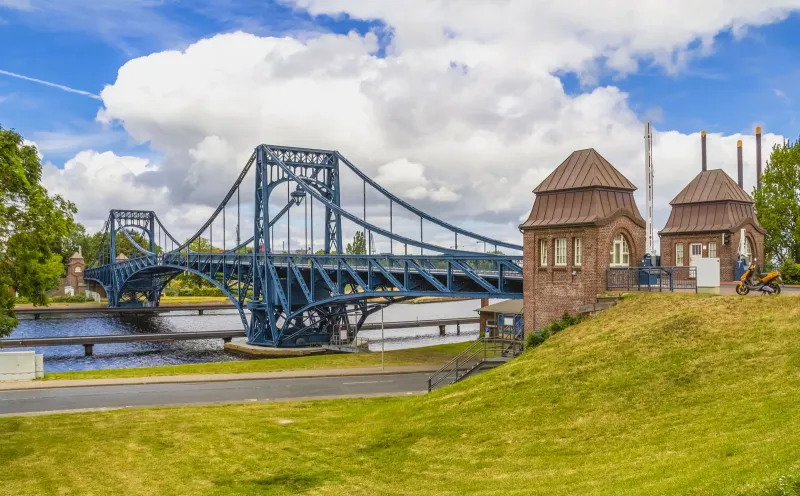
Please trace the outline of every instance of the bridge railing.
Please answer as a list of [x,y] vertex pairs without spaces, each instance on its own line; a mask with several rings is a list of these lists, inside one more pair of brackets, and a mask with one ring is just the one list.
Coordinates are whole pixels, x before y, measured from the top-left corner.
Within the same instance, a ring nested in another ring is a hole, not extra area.
[[641,291],[661,291],[692,290],[697,292],[696,267],[682,266],[673,266],[669,267],[610,267],[606,269],[606,290]]
[[[315,263],[325,268],[337,268],[342,260],[355,270],[368,270],[371,264],[380,264],[383,268],[391,270],[402,270],[410,262],[432,272],[441,271],[446,271],[451,263],[456,262],[462,264],[477,273],[486,274],[496,274],[503,263],[515,265],[521,269],[522,265],[522,257],[501,255],[466,255],[462,256],[448,255],[393,255],[387,254],[365,255],[352,255],[259,254],[258,257],[268,257],[277,265],[282,266],[287,264],[290,258],[295,265],[307,265]],[[515,271],[506,267],[506,274],[513,276]],[[221,255],[213,255],[217,257]]]

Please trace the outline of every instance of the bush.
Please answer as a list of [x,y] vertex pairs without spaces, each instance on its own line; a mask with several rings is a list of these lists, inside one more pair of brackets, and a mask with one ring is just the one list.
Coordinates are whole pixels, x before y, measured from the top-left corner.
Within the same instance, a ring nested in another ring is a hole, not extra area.
[[16,297],[15,300],[15,304],[18,305],[29,304],[31,303],[29,299],[25,297]]
[[213,297],[226,296],[223,291],[215,287],[205,288],[175,288],[171,287],[165,289],[165,296],[192,297]]
[[83,294],[76,294],[72,296],[56,296],[51,299],[52,302],[61,303],[75,303],[90,302],[94,302],[93,299]]
[[526,348],[533,348],[538,346],[544,342],[551,335],[546,331],[536,331],[533,333],[528,335],[526,339]]
[[800,284],[800,264],[791,261],[787,261],[782,265],[780,269],[783,279],[786,284]]
[[526,348],[533,348],[539,346],[550,337],[571,326],[578,324],[582,319],[578,316],[570,316],[566,311],[561,318],[553,320],[540,330],[528,335],[526,339]]

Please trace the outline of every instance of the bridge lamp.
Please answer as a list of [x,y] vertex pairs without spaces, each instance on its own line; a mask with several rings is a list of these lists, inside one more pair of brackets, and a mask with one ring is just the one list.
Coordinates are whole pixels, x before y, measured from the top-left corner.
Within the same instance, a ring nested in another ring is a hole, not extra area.
[[296,190],[291,193],[291,197],[294,202],[298,205],[300,204],[302,200],[306,197],[306,192],[303,190],[298,186],[297,186]]

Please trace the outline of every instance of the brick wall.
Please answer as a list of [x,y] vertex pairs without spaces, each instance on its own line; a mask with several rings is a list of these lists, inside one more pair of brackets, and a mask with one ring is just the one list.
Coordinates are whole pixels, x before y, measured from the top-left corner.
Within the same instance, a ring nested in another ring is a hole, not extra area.
[[[690,234],[688,233],[664,234],[660,236],[661,266],[676,266],[676,245],[683,244],[683,266],[690,266],[690,243],[701,243],[703,247],[703,257],[709,257],[708,248],[709,242],[715,242],[717,246],[717,256],[720,260],[720,282],[735,281],[735,265],[737,260],[740,234],[738,230],[731,233],[729,244],[723,245],[722,232]],[[763,262],[764,236],[749,224],[744,228],[753,245],[754,257]]]
[[[631,266],[639,265],[644,251],[645,230],[626,217],[622,216],[602,226],[567,227],[532,229],[526,230],[523,235],[524,261],[524,306],[526,334],[542,327],[565,312],[574,313],[579,306],[593,302],[605,289],[605,271],[608,266],[613,240],[618,234],[622,234],[628,242]],[[555,266],[555,239],[567,239],[567,263],[563,266]],[[574,264],[574,238],[581,238],[583,260],[580,266]],[[548,253],[546,266],[540,266],[539,241],[545,240]]]

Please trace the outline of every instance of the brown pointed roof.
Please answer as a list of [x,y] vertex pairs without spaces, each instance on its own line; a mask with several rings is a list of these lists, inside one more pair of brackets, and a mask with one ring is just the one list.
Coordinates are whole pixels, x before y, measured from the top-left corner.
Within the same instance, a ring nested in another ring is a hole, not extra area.
[[753,203],[752,198],[729,176],[721,169],[703,171],[699,174],[669,203],[672,205],[714,202],[734,202]]
[[626,190],[634,191],[636,187],[593,148],[575,151],[550,174],[538,187],[534,189],[534,193],[539,193],[575,189],[584,189],[593,187]]
[[604,225],[621,216],[626,216],[638,225],[644,227],[645,223],[639,212],[633,197],[635,186],[598,153],[593,148],[574,152],[560,165],[534,190],[536,197],[529,218],[519,227],[524,230],[560,226],[589,225]]
[[84,260],[84,257],[79,252],[75,252],[70,258],[70,260]]
[[671,202],[672,210],[666,224],[659,234],[697,233],[706,232],[734,232],[748,224],[763,234],[764,230],[758,222],[753,209],[753,200],[733,179],[720,169],[701,171]]

